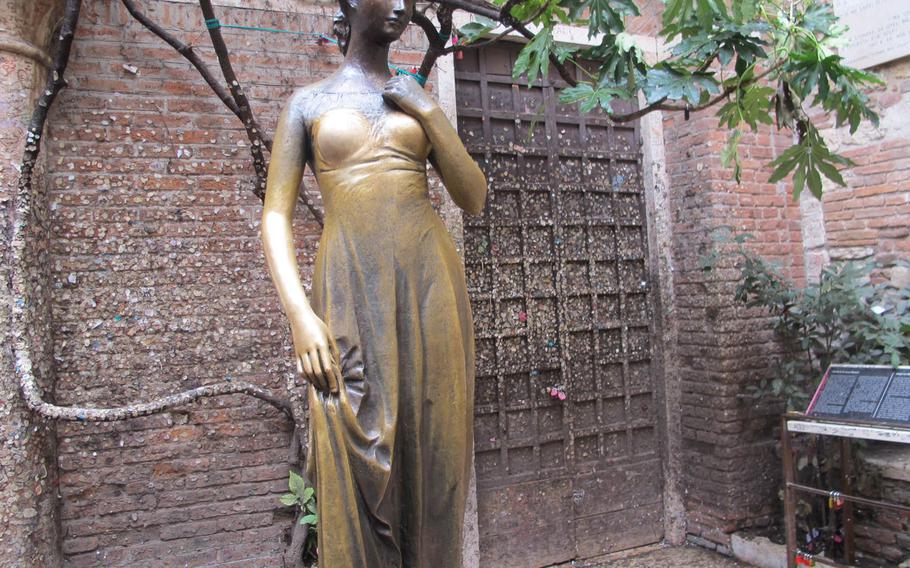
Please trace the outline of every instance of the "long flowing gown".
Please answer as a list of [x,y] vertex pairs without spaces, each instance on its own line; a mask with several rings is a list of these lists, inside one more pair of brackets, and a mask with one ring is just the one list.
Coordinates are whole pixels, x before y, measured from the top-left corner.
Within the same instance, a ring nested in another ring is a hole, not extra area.
[[310,427],[308,472],[317,487],[320,568],[462,568],[462,525],[473,450],[474,345],[472,319],[463,266],[449,233],[429,200],[426,170],[430,144],[418,120],[396,110],[369,117],[353,108],[336,108],[320,115],[310,123],[311,163],[324,200],[326,216],[315,264],[311,303],[316,313],[325,320],[340,349],[343,384],[338,395],[325,395],[309,387]]

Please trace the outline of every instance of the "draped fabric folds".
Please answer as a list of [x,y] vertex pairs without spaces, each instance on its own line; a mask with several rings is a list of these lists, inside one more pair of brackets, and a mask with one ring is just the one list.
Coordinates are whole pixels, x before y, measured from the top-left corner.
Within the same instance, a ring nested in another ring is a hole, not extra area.
[[311,123],[312,165],[323,196],[326,215],[315,266],[311,302],[315,313],[324,319],[341,352],[343,385],[338,395],[325,395],[309,387],[310,427],[308,471],[317,488],[320,568],[461,568],[462,524],[473,449],[474,348],[472,318],[462,263],[447,229],[429,200],[425,163],[431,149],[419,121],[395,111],[371,118],[353,109],[339,108],[325,112]]

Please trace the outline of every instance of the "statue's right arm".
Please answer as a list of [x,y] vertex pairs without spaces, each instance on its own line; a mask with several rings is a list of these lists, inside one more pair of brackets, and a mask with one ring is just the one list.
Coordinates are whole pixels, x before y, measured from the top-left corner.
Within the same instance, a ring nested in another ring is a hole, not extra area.
[[338,391],[340,372],[337,366],[338,356],[337,349],[326,324],[313,311],[307,298],[301,281],[292,228],[292,221],[304,168],[307,140],[304,119],[295,95],[282,113],[276,130],[268,173],[261,228],[261,235],[266,259],[272,279],[278,291],[284,311],[289,319],[298,369],[316,388],[325,393]]

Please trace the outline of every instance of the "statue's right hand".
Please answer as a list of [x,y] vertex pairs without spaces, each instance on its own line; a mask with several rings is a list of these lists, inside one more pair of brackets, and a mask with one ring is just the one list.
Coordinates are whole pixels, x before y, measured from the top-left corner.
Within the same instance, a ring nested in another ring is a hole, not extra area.
[[340,370],[337,363],[339,359],[337,346],[329,331],[328,326],[317,316],[313,312],[291,316],[291,327],[298,371],[317,389],[326,394],[338,392],[339,387],[342,383]]

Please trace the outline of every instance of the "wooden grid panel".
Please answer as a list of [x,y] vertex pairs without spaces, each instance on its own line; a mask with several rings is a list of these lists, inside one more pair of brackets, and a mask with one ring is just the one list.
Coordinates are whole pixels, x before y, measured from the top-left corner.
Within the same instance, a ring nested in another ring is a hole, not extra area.
[[[528,566],[568,559],[568,554],[594,555],[661,539],[661,480],[653,472],[660,469],[656,406],[650,366],[651,308],[646,260],[647,252],[638,134],[635,126],[614,126],[603,114],[580,115],[575,107],[559,105],[556,94],[561,86],[553,73],[543,85],[531,86],[510,76],[517,49],[494,48],[468,54],[456,66],[459,134],[487,176],[491,190],[483,216],[464,218],[466,268],[474,312],[478,355],[475,419],[476,462],[479,488],[489,503],[481,503],[482,533],[511,534],[516,538],[497,539],[496,551],[483,548],[485,561],[498,566]],[[491,505],[514,493],[539,495],[505,512]],[[613,531],[636,511],[642,519],[635,530]],[[558,400],[547,392],[552,385],[564,389],[566,400]],[[551,519],[548,527],[532,520],[544,517]],[[565,535],[554,541],[554,529]]]

